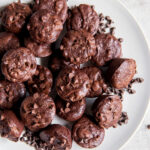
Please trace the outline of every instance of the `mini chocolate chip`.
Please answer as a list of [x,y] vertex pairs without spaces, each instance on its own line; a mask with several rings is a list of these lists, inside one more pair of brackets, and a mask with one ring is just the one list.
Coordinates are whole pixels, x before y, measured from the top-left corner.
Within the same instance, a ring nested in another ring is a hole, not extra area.
[[106,32],[106,29],[104,28],[103,27],[102,32]]
[[147,129],[149,129],[150,131],[150,125],[147,125]]
[[119,121],[118,122],[119,125],[127,124],[128,122],[128,116],[126,112],[122,112],[122,114]]
[[104,26],[104,23],[100,23],[100,26]]
[[123,42],[123,38],[119,38],[118,40],[121,44]]
[[110,28],[110,34],[113,35],[115,34],[115,27],[111,27],[113,28]]
[[107,20],[111,20],[110,16],[106,16],[105,19]]

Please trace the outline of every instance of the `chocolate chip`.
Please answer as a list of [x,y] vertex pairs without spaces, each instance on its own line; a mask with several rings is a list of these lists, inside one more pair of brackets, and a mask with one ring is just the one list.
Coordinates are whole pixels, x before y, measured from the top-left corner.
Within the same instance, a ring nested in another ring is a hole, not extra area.
[[119,38],[118,40],[121,44],[123,42],[123,38]]
[[107,20],[111,20],[110,16],[106,16],[105,19]]
[[134,90],[129,88],[128,90],[127,88],[127,92],[130,94],[135,94],[137,92]]
[[127,113],[128,112],[122,112],[122,114],[119,121],[118,122],[118,123],[120,126],[124,124],[127,124],[128,122],[128,118],[129,120]]
[[150,131],[150,125],[147,125],[147,129],[149,129]]
[[115,34],[115,27],[111,27],[113,28],[110,28],[110,34],[113,35]]

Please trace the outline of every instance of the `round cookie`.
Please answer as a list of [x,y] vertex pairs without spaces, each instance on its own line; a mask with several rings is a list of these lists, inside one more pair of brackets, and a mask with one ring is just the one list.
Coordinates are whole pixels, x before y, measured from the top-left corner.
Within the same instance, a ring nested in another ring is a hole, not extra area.
[[130,82],[133,78],[136,72],[136,61],[132,59],[129,59],[120,58],[112,60],[109,66],[107,74],[108,77],[107,77],[110,82],[112,86],[118,89],[126,88],[129,84]]
[[0,108],[4,109],[8,109],[12,108],[17,101],[25,96],[26,92],[26,89],[23,83],[15,83],[4,80],[5,81],[0,81]]
[[88,148],[94,148],[100,145],[102,142],[104,138],[105,132],[103,128],[98,126],[87,117],[89,116],[84,116],[78,120],[73,126],[72,131],[72,136],[76,143],[80,145],[81,147]]
[[44,93],[40,94],[36,93],[34,95],[26,98],[25,99],[21,105],[20,111],[21,117],[26,127],[28,127],[31,131],[35,132],[38,131],[43,128],[47,127],[52,121],[54,117],[56,111],[55,104],[52,99],[52,98],[47,95],[43,94]]
[[51,71],[47,68],[43,66],[39,65],[38,64],[37,69],[35,73],[27,82],[29,90],[29,92],[33,94],[34,93],[39,92],[37,93],[42,93],[49,94],[51,91],[52,86],[53,82],[53,77]]
[[72,102],[78,101],[84,98],[88,92],[89,88],[89,79],[87,75],[82,70],[70,68],[64,68],[59,74],[57,78],[56,85],[56,89],[59,96],[63,99],[67,101]]
[[82,100],[81,100],[74,102],[67,102],[63,100],[59,97],[57,97],[55,102],[56,106],[56,111],[59,117],[60,117],[68,121],[75,121],[82,117],[82,116],[84,113],[86,106],[86,102],[84,97]]
[[11,49],[15,49],[20,47],[20,45],[18,37],[13,34],[14,33],[6,32],[0,32],[0,57],[2,57],[7,51]]
[[63,56],[66,60],[67,61],[71,62],[73,64],[81,64],[86,62],[91,59],[91,57],[95,55],[96,51],[95,40],[93,36],[91,34],[84,30],[75,31],[71,30],[70,32],[69,30],[63,39],[61,44],[60,49],[62,52]]
[[109,61],[115,58],[118,58],[122,56],[122,50],[121,45],[118,39],[112,35],[108,34],[98,34],[95,36],[96,46],[96,53],[94,57],[93,55],[93,59],[92,59],[97,66],[102,66],[104,65]]
[[14,82],[22,82],[26,81],[30,78],[31,78],[34,73],[35,73],[36,69],[36,61],[35,57],[31,52],[30,50],[26,48],[21,47],[17,49],[13,49],[9,51],[3,56],[2,61],[1,67],[3,75],[4,75],[7,80]]
[[88,97],[92,97],[90,98],[95,97],[101,96],[99,95],[103,93],[102,92],[106,91],[107,87],[107,85],[105,84],[101,74],[101,70],[99,68],[95,67],[86,67],[82,69],[84,70],[83,71],[88,75],[90,82],[90,87],[91,87],[87,95],[85,96]]
[[29,31],[30,35],[32,39],[33,40],[38,43],[51,43],[55,42],[58,38],[63,28],[63,25],[60,19],[57,15],[51,15],[49,10],[43,9],[41,9],[33,14],[30,19],[29,24],[28,22],[27,28]]
[[64,126],[58,124],[54,124],[50,126],[46,129],[40,132],[40,139],[47,144],[47,145],[49,149],[58,150],[70,150],[72,146],[72,142],[71,133],[69,129]]
[[99,125],[100,126],[105,128],[114,127],[116,126],[121,116],[122,110],[122,103],[120,99],[117,95],[105,95],[101,96],[97,99],[93,105],[93,114],[95,118]]
[[99,23],[100,23],[98,14],[97,13],[94,9],[93,6],[88,5],[84,4],[80,4],[79,6],[75,6],[74,8],[69,11],[69,16],[67,20],[67,26],[68,30],[74,30],[79,31],[77,30],[83,29],[87,31],[93,35],[96,34],[99,28]]
[[12,141],[17,142],[19,137],[20,137],[23,131],[24,127],[23,123],[19,120],[18,119],[14,113],[10,110],[3,110],[5,111],[0,110],[0,135],[3,137],[7,138]]
[[51,55],[52,53],[51,44],[45,44],[47,43],[41,44],[37,43],[33,41],[30,37],[26,38],[24,40],[25,47],[31,50],[33,54],[37,57],[46,57]]
[[2,10],[1,15],[1,20],[2,24],[6,30],[13,33],[17,33],[21,32],[21,31],[25,24],[27,18],[31,15],[32,11],[29,6],[29,5],[18,2],[19,3],[12,3],[4,8],[4,10]]
[[40,9],[46,9],[50,10],[50,14],[55,15],[56,15],[60,18],[63,23],[64,23],[67,17],[67,11],[68,9],[66,0],[34,0],[35,2],[33,8],[34,11],[38,11]]

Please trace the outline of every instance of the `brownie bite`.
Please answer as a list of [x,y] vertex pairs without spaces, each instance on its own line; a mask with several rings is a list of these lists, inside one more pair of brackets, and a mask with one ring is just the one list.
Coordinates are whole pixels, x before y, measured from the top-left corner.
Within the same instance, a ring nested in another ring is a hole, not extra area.
[[0,32],[0,58],[2,58],[2,57],[7,51],[11,49],[15,49],[20,47],[20,45],[18,37],[13,34],[14,33],[6,32]]
[[56,110],[58,116],[68,121],[75,121],[82,117],[82,116],[84,113],[86,106],[86,101],[84,97],[82,100],[81,100],[74,102],[69,102],[65,101],[59,97],[57,95],[56,101],[55,99],[56,108],[57,112]]
[[83,68],[83,71],[88,75],[90,82],[90,89],[87,94],[86,97],[92,97],[90,98],[100,96],[102,93],[106,91],[107,87],[107,85],[105,84],[101,74],[101,70],[99,68],[95,67],[90,66],[92,67],[87,67]]
[[57,15],[52,15],[50,14],[50,10],[42,9],[40,10],[39,10],[32,15],[28,24],[27,27],[28,30],[32,39],[33,40],[38,43],[51,43],[55,42],[58,38],[63,28],[63,24],[60,19]]
[[47,127],[52,121],[54,117],[56,110],[55,105],[52,98],[48,96],[49,95],[35,93],[33,96],[26,97],[22,104],[21,105],[20,111],[21,117],[26,127],[30,129],[30,130],[34,132],[38,131],[43,128]]
[[115,58],[120,58],[122,55],[122,51],[121,44],[117,38],[110,34],[98,34],[95,36],[96,46],[96,52],[92,59],[94,63],[98,66],[102,66],[106,64],[111,60]]
[[0,81],[0,108],[4,109],[8,109],[12,108],[17,101],[25,97],[26,93],[26,89],[23,83],[14,83],[9,81],[3,80],[4,81]]
[[24,127],[23,123],[19,120],[18,119],[14,113],[10,110],[3,110],[5,111],[0,110],[0,135],[3,137],[7,138],[12,141],[17,142],[19,137],[20,137],[22,132],[23,132]]
[[48,148],[48,149],[55,150],[70,150],[72,146],[72,142],[71,133],[69,129],[64,126],[58,124],[54,124],[50,126],[46,129],[40,132],[40,136],[41,140],[47,144]]
[[109,66],[108,72],[107,73],[107,77],[110,82],[112,86],[118,89],[126,88],[128,86],[130,82],[133,78],[136,72],[136,61],[133,59],[120,58],[119,60],[119,58],[117,59],[112,60]]
[[64,68],[59,74],[57,78],[56,85],[56,89],[59,96],[63,99],[67,101],[72,102],[78,101],[84,98],[88,92],[89,88],[89,79],[87,75],[82,70],[69,68]]
[[12,3],[4,8],[4,10],[2,10],[0,16],[2,24],[7,31],[14,33],[20,33],[25,24],[27,19],[31,14],[32,12],[28,4],[24,4],[19,2],[17,3]]
[[121,116],[122,112],[122,103],[120,98],[116,95],[104,95],[102,96],[101,96],[97,99],[93,105],[92,110],[93,110],[93,114],[95,118],[99,125],[100,126],[106,128],[112,127],[116,127],[119,120]]
[[60,18],[63,23],[64,23],[67,17],[67,9],[68,11],[67,1],[65,0],[34,0],[35,4],[34,2],[33,10],[36,11],[38,11],[40,9],[46,9],[50,10],[50,14],[55,15],[56,15]]
[[35,57],[31,52],[30,50],[26,48],[21,47],[17,49],[13,49],[9,51],[3,56],[1,66],[2,72],[6,79],[13,82],[22,82],[26,81],[30,78],[31,78],[34,73],[35,73],[36,69],[36,61]]
[[100,145],[102,142],[104,138],[105,132],[103,128],[98,126],[99,125],[97,125],[92,121],[91,120],[88,116],[85,115],[77,121],[73,126],[72,131],[72,136],[76,143],[80,145],[81,147],[88,148],[94,148]]
[[40,44],[34,41],[29,37],[24,39],[24,44],[26,48],[30,49],[33,54],[37,57],[46,57],[51,55],[52,53],[51,44],[45,44],[47,43],[41,44]]
[[51,91],[52,86],[53,82],[53,77],[51,71],[47,68],[43,66],[39,65],[38,65],[35,73],[27,82],[28,88],[30,93],[32,94],[38,92],[38,93],[42,93],[49,94]]
[[61,44],[60,49],[62,52],[63,56],[65,59],[73,64],[81,64],[86,62],[91,59],[91,57],[95,55],[96,51],[95,40],[92,34],[91,34],[84,30],[80,30],[76,31],[71,30],[70,32],[69,30],[63,39]]
[[79,6],[76,6],[69,11],[69,13],[67,21],[67,26],[68,30],[74,30],[79,31],[77,30],[83,29],[87,31],[93,35],[97,33],[99,26],[100,20],[99,22],[99,17],[97,13],[94,9],[93,6],[88,5],[84,4],[80,4]]

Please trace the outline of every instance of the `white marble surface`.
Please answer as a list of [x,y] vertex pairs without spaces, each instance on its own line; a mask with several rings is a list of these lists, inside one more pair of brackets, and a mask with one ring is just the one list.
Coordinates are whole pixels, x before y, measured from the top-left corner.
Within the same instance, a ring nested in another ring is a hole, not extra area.
[[[129,10],[136,19],[138,23],[142,29],[145,35],[148,42],[150,48],[150,0],[119,0],[123,3],[124,3]],[[146,115],[143,123],[142,124],[142,125],[135,135],[132,138],[122,150],[150,150],[150,130],[149,130],[146,128],[147,124],[150,124],[150,107]]]

